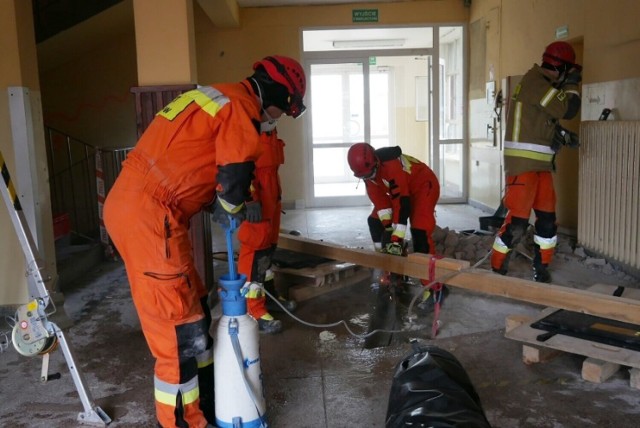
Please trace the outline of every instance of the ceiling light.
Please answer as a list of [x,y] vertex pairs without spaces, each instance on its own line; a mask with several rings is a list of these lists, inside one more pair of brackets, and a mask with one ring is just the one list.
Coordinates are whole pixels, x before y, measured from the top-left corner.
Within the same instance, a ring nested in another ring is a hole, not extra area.
[[388,47],[400,47],[404,45],[406,39],[372,39],[368,40],[337,40],[333,41],[333,48],[365,48]]

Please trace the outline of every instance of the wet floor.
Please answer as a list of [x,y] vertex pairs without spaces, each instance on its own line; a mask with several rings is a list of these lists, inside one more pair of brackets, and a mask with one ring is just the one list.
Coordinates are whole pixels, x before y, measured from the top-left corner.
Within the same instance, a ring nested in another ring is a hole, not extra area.
[[[453,353],[466,369],[479,395],[488,420],[495,427],[635,427],[640,416],[640,392],[629,387],[629,372],[623,369],[603,384],[588,383],[581,378],[582,357],[565,353],[545,364],[523,365],[521,343],[504,338],[505,317],[511,314],[536,315],[540,307],[452,288],[440,313],[441,328],[437,338],[431,339],[433,314],[419,314],[411,320],[406,316],[408,297],[421,290],[411,285],[403,296],[394,295],[394,304],[383,308],[384,295],[369,279],[301,302],[295,315],[313,326],[304,325],[287,316],[281,316],[285,330],[279,335],[260,336],[261,363],[270,426],[278,428],[312,428],[384,427],[394,366],[412,350],[408,340],[415,338]],[[94,400],[113,420],[111,427],[155,427],[153,403],[153,361],[146,347],[132,303],[123,266],[115,261],[101,264],[66,293],[65,309],[75,324],[65,332]],[[61,352],[53,352],[50,372],[61,372],[61,379],[40,384],[40,359],[23,357],[10,347],[0,354],[0,427],[39,428],[80,426],[75,419],[82,408]],[[321,224],[334,224],[333,228],[316,225],[311,219],[321,214],[314,211],[288,213],[283,227],[300,230],[314,239],[332,239],[336,242],[369,244],[366,228],[366,210],[338,211],[334,216],[325,212]],[[559,260],[552,265],[560,284],[584,288],[590,282],[620,281],[572,262],[563,263]],[[353,336],[344,325],[328,327],[343,319],[356,336],[364,335],[373,328],[388,325],[405,332],[391,334],[379,341]],[[452,221],[459,221],[462,228],[475,227],[474,211],[465,225],[464,214],[446,213]]]

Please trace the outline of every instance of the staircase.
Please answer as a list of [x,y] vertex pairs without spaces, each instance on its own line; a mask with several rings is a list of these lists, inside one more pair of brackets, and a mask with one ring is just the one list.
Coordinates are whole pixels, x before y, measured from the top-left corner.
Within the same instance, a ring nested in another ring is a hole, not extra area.
[[[101,240],[100,230],[102,225],[100,216],[102,201],[118,175],[123,161],[131,148],[98,148],[83,142],[53,128],[45,127],[45,139],[47,154],[52,211],[58,276],[58,289],[63,292],[71,287],[74,282],[104,259],[106,245]],[[96,154],[100,154],[101,165],[96,165]]]

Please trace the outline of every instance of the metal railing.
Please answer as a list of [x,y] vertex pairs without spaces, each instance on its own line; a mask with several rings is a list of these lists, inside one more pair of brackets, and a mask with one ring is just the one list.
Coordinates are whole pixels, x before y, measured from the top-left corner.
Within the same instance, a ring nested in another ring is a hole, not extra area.
[[131,148],[99,148],[73,138],[62,132],[45,126],[45,139],[47,154],[52,211],[55,217],[62,214],[68,214],[72,233],[93,240],[100,240],[100,224],[96,166],[96,152],[101,151],[102,169],[101,177],[104,181],[104,195],[108,193],[121,169],[121,165]]

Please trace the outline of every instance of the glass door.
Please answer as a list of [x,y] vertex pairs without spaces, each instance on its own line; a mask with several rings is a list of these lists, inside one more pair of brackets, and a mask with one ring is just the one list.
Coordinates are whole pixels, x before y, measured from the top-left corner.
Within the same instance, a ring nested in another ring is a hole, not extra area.
[[311,64],[310,89],[313,107],[311,111],[313,183],[312,193],[315,206],[341,205],[340,199],[348,198],[350,204],[366,203],[364,185],[358,185],[358,180],[353,176],[346,160],[349,147],[354,143],[368,141],[368,113],[365,109],[365,75],[367,63],[361,59],[347,62],[315,64]]
[[429,120],[428,115],[429,83],[429,55],[407,56],[370,56],[338,62],[323,61],[310,64],[311,128],[311,151],[313,170],[311,189],[311,206],[347,206],[370,203],[365,193],[365,185],[354,177],[347,162],[347,151],[353,143],[368,142],[376,148],[399,145],[403,151],[428,163]]

